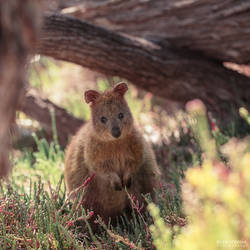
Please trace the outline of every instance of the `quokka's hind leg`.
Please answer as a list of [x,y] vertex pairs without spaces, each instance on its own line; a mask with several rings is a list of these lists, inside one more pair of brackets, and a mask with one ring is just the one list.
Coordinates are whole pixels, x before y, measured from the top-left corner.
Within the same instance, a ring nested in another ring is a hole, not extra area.
[[[155,190],[157,187],[156,183],[158,179],[153,175],[149,175],[144,173],[138,173],[138,175],[134,177],[131,184],[131,188],[128,193],[128,205],[126,208],[126,214],[131,217],[132,211],[133,210],[142,216],[144,216],[147,211],[147,206],[149,201],[152,200],[153,202],[157,202]],[[149,195],[151,199],[147,199],[148,194]]]

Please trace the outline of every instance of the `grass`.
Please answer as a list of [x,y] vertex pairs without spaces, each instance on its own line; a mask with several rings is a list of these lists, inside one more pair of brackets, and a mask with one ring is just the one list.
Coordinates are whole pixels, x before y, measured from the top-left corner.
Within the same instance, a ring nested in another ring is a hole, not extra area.
[[[153,248],[151,235],[149,229],[150,224],[152,224],[152,220],[148,214],[143,218],[140,213],[140,205],[134,202],[133,218],[129,221],[126,217],[117,227],[112,227],[104,225],[99,219],[98,223],[100,228],[100,232],[94,235],[86,228],[81,227],[78,222],[87,220],[92,214],[87,212],[87,216],[83,209],[81,216],[76,212],[77,202],[73,204],[68,203],[66,199],[63,182],[59,183],[54,189],[48,181],[48,190],[42,182],[41,178],[36,182],[30,182],[29,192],[22,192],[22,189],[17,189],[16,185],[9,185],[1,189],[0,207],[1,213],[1,229],[0,244],[2,249],[8,248],[19,249],[37,249],[39,245],[41,249],[65,249],[96,248],[113,249],[118,246],[121,249],[138,249],[142,248],[149,249]],[[173,205],[169,206],[166,201],[172,201],[166,189],[162,189],[158,194],[159,204],[161,204],[161,212],[163,217],[164,215],[171,225],[181,223],[186,220],[178,216],[180,208]]]
[[[140,205],[134,200],[133,219],[129,221],[125,218],[121,224],[114,228],[106,226],[99,222],[101,231],[98,235],[92,236],[86,228],[83,228],[75,223],[80,218],[86,218],[84,209],[81,216],[76,212],[77,204],[66,203],[65,188],[62,176],[56,164],[61,157],[61,152],[56,152],[54,144],[49,145],[42,139],[37,141],[39,151],[30,156],[30,153],[22,157],[17,161],[11,180],[11,184],[3,187],[0,191],[0,208],[2,216],[0,220],[2,225],[1,232],[0,245],[4,248],[5,246],[19,249],[26,248],[36,249],[38,245],[42,249],[78,249],[83,246],[86,248],[95,248],[114,249],[115,246],[121,249],[140,249],[138,248],[152,249],[152,239],[149,233],[149,225],[153,222],[147,213],[146,218],[140,215]],[[162,213],[168,220],[170,224],[178,224],[181,216],[181,202],[178,195],[172,196],[164,186],[157,193],[158,198]],[[61,178],[58,185],[50,183],[56,177]],[[25,165],[27,171],[25,176],[22,169]],[[27,167],[31,167],[30,172]]]

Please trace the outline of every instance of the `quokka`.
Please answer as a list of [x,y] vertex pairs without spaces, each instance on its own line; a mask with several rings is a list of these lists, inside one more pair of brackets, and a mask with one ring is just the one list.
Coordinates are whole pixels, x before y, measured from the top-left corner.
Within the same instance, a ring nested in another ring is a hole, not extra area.
[[70,192],[83,184],[84,180],[90,175],[95,174],[95,176],[90,182],[84,191],[82,204],[85,209],[93,210],[95,215],[99,214],[105,222],[113,219],[117,216],[130,209],[130,201],[127,193],[134,195],[140,202],[144,202],[142,194],[150,193],[153,200],[155,196],[154,189],[159,181],[160,173],[151,147],[134,124],[132,115],[124,96],[128,89],[127,83],[119,83],[113,89],[100,93],[94,90],[89,90],[85,92],[85,101],[90,104],[91,113],[91,117],[90,121],[83,125],[78,132],[73,138],[66,151],[65,177],[67,192]]

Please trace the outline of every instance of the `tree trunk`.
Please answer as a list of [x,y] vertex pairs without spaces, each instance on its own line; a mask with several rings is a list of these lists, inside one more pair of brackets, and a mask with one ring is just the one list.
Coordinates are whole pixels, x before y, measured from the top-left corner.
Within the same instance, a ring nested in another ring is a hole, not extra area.
[[1,0],[0,3],[0,101],[0,147],[0,178],[4,177],[8,174],[10,167],[8,160],[9,156],[10,143],[9,132],[10,125],[14,122],[16,109],[23,84],[25,60],[28,52],[28,48],[32,47],[34,44],[38,24],[37,20],[38,18],[38,14],[36,10],[35,1],[29,0],[20,1],[12,0],[5,1]]
[[18,109],[24,113],[31,118],[38,121],[46,131],[49,136],[52,137],[53,130],[52,128],[51,113],[50,109],[54,111],[56,123],[57,132],[60,145],[65,146],[68,142],[69,136],[75,134],[76,132],[84,122],[83,120],[76,118],[68,113],[66,110],[58,106],[47,99],[41,99],[38,95],[26,94],[24,98],[18,107]]
[[127,1],[99,0],[94,0],[68,1],[63,0],[61,6],[66,8],[61,10],[63,13],[77,17],[112,30],[146,38],[155,42],[176,48],[182,48],[186,50],[195,51],[207,57],[222,61],[230,61],[241,64],[250,62],[250,31],[249,27],[250,19],[250,1],[242,0],[235,1],[229,0],[194,0],[190,1],[176,0],[149,0],[145,1],[131,0]]
[[44,18],[43,34],[36,52],[55,58],[72,62],[102,73],[108,75],[116,75],[127,79],[139,87],[149,91],[156,95],[176,101],[184,105],[188,101],[192,99],[199,98],[203,100],[210,110],[227,115],[231,107],[237,108],[240,106],[250,106],[250,79],[231,70],[225,68],[221,63],[190,52],[189,51],[167,47],[163,48],[153,43],[146,40],[116,33],[107,30],[87,23],[74,18],[56,14],[47,16]]

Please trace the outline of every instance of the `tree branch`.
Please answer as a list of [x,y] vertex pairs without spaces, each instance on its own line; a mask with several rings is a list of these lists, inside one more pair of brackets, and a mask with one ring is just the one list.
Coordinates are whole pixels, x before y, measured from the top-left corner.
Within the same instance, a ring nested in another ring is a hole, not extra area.
[[246,63],[250,63],[250,32],[248,25],[250,22],[250,1],[214,0],[195,0],[191,1],[175,0],[152,0],[144,1],[132,0],[128,1],[96,0],[82,0],[77,3],[73,1],[65,1],[65,8],[61,12],[85,20],[92,23],[115,31],[124,32],[128,34],[146,38],[161,44],[171,45],[176,48],[183,48],[187,50],[196,51],[208,57],[223,61],[230,61],[241,64]]
[[116,75],[127,79],[138,86],[153,93],[153,94],[176,101],[184,105],[189,99],[200,98],[205,102],[210,110],[218,110],[230,105],[237,107],[243,105],[250,106],[250,79],[233,71],[225,68],[219,63],[185,51],[173,49],[169,47],[164,49],[146,40],[118,34],[71,17],[55,14],[44,17],[43,33],[37,48],[37,52],[54,58],[72,62],[102,73],[108,75]]

